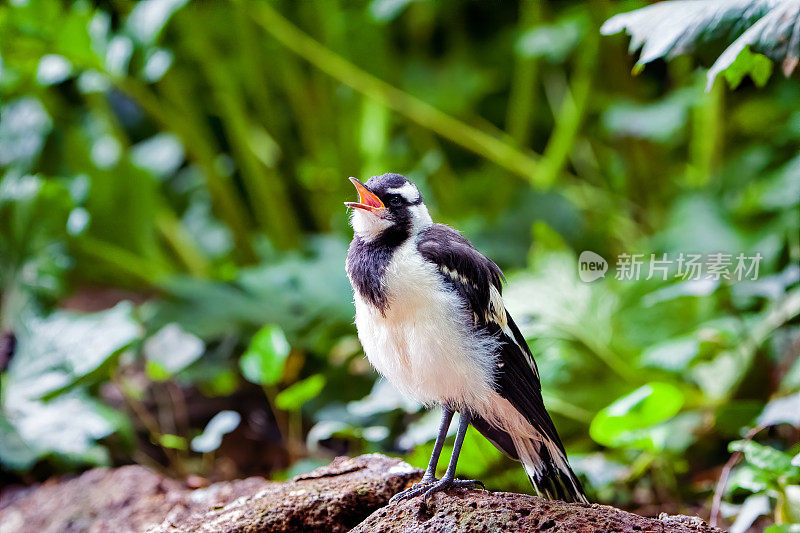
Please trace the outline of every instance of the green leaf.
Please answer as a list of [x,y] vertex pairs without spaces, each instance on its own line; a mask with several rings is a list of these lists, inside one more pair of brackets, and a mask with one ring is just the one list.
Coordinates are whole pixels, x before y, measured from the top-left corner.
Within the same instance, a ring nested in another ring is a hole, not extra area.
[[[769,210],[773,209],[778,210],[794,207],[800,203],[800,156],[796,156],[790,160],[769,177],[759,182],[754,182],[750,188],[757,198],[758,205]],[[787,279],[787,284],[791,284],[795,280]]]
[[173,301],[161,304],[158,316],[154,317],[159,323],[178,322],[188,330],[204,338],[218,337],[247,325],[279,324],[287,332],[295,332],[312,324],[337,324],[352,327],[352,289],[344,273],[338,274],[346,258],[348,244],[338,237],[319,237],[310,239],[309,253],[290,253],[279,259],[240,270],[233,284],[186,278],[173,278],[166,284]]
[[[680,413],[663,422],[648,428],[632,432],[635,437],[634,443],[638,442],[637,448],[643,448],[658,452],[669,451],[678,454],[684,453],[688,447],[697,441],[700,428],[703,426],[703,414],[697,411]],[[633,443],[628,445],[633,447]]]
[[30,170],[38,157],[52,128],[52,121],[43,105],[35,97],[24,97],[9,102],[0,107],[0,167],[10,167],[25,172]]
[[764,530],[764,533],[800,533],[800,524],[783,524],[779,525],[775,524],[771,525]]
[[552,63],[562,63],[579,44],[586,30],[584,21],[572,18],[550,25],[539,25],[521,35],[515,46],[516,53],[522,57],[543,58]]
[[25,444],[39,457],[55,454],[74,464],[107,464],[109,460],[107,452],[95,442],[121,429],[120,423],[124,423],[122,417],[109,416],[108,408],[89,396],[85,390],[75,389],[48,402],[22,398],[18,395],[5,398],[4,411]]
[[755,84],[759,87],[763,87],[769,79],[772,73],[773,67],[773,63],[764,55],[751,52],[749,47],[745,47],[740,53],[732,64],[722,72],[731,89],[735,89],[741,82],[745,76],[749,75]]
[[604,23],[600,30],[603,35],[610,35],[625,31],[631,36],[630,51],[642,49],[637,65],[642,65],[660,58],[670,59],[678,55],[692,52],[720,38],[734,39],[765,14],[775,3],[769,0],[738,0],[730,2],[721,2],[717,0],[697,0],[690,2],[661,2],[626,13],[615,15]]
[[[800,29],[800,4],[792,1],[744,0],[721,2],[714,0],[697,0],[692,2],[662,2],[627,13],[617,15],[605,22],[600,31],[606,35],[626,31],[631,35],[630,51],[643,48],[637,65],[642,65],[659,58],[669,59],[677,55],[689,53],[720,42],[728,46],[711,67],[707,75],[707,91],[711,88],[717,76],[732,67],[729,81],[732,86],[738,85],[744,74],[750,74],[756,84],[763,85],[769,77],[772,67],[754,55],[761,54],[781,64],[784,74],[788,77],[798,64],[798,46],[795,37]],[[749,46],[750,52],[746,52],[737,66],[736,61]]]
[[369,12],[372,18],[378,22],[389,22],[398,17],[413,0],[372,0],[369,5]]
[[[67,187],[62,183],[31,175],[22,176],[9,171],[0,181],[0,241],[0,256],[3,267],[0,271],[0,281],[4,286],[4,326],[16,328],[21,324],[13,323],[22,319],[22,308],[25,304],[24,299],[31,296],[48,299],[58,296],[63,292],[65,271],[71,266],[71,259],[65,250],[66,231],[74,204]],[[0,133],[0,152],[3,152],[3,142]]]
[[731,527],[732,531],[742,532],[747,531],[759,516],[769,514],[771,510],[770,500],[768,494],[755,494],[746,498],[741,507],[734,523]]
[[767,471],[781,474],[786,473],[794,469],[792,462],[792,456],[770,446],[765,446],[750,440],[741,440],[731,442],[728,447],[730,452],[739,451],[743,452],[748,463],[760,469]]
[[37,82],[43,86],[58,84],[64,81],[71,75],[72,69],[71,63],[65,57],[55,54],[47,54],[40,59],[37,70]]
[[687,368],[694,358],[699,354],[700,348],[700,344],[697,339],[690,337],[684,338],[672,339],[648,348],[642,355],[642,365],[649,367],[654,367],[679,372]]
[[714,424],[716,430],[724,437],[733,440],[741,437],[740,431],[743,426],[749,426],[763,409],[763,402],[756,400],[730,400],[723,403],[716,408],[714,416],[715,419]]
[[36,461],[37,455],[31,447],[25,442],[16,429],[4,415],[0,412],[0,464],[14,471],[21,471],[29,469]]
[[325,376],[321,374],[315,374],[288,387],[279,393],[275,398],[275,405],[280,409],[288,411],[293,411],[299,409],[304,404],[318,395],[324,387],[326,382]]
[[154,335],[145,341],[143,350],[147,361],[148,375],[152,367],[156,375],[151,374],[152,378],[161,381],[165,379],[162,374],[168,377],[186,368],[203,355],[205,351],[205,343],[195,335],[184,331],[177,323],[172,323],[163,327]]
[[789,396],[771,399],[764,408],[757,421],[758,425],[765,426],[787,423],[800,428],[800,392]]
[[290,350],[290,347],[281,328],[276,325],[267,325],[257,332],[253,338],[245,354],[241,357],[239,362],[242,373],[247,380],[253,383],[261,385],[273,385],[279,382],[282,376],[285,362]]
[[203,394],[210,397],[229,396],[235,393],[239,384],[239,379],[238,374],[234,370],[224,369],[216,372],[211,378],[206,381],[200,381],[198,385]]
[[696,99],[695,94],[691,91],[679,90],[656,102],[641,103],[622,100],[613,103],[603,112],[602,121],[604,129],[614,136],[646,139],[654,142],[663,143],[673,142],[680,138],[688,122],[690,110]]
[[599,412],[592,421],[590,428],[590,435],[596,442],[611,447],[630,446],[638,448],[647,445],[648,438],[643,437],[640,431],[648,428],[666,420],[678,413],[684,401],[683,395],[679,389],[667,383],[652,382],[619,399]]
[[778,514],[784,522],[800,525],[800,485],[792,484],[784,487],[783,493],[779,499],[779,503]]
[[164,382],[170,379],[171,373],[160,363],[156,361],[152,360],[148,360],[145,364],[145,371],[148,377],[152,380],[158,382]]
[[615,460],[600,452],[595,452],[590,454],[569,454],[569,459],[574,471],[579,475],[585,476],[594,491],[605,489],[613,491],[616,490],[614,487],[629,476],[629,465]]
[[125,23],[125,30],[139,43],[145,45],[153,45],[173,14],[182,8],[189,0],[145,0],[135,4]]
[[735,353],[730,351],[725,351],[718,354],[713,360],[699,363],[691,370],[691,376],[700,387],[705,395],[710,398],[721,399],[728,395],[747,369],[741,362]]
[[764,491],[768,489],[771,481],[770,476],[761,470],[745,463],[735,469],[732,474],[726,488],[727,493],[731,494],[738,490],[756,493]]
[[141,327],[133,317],[133,306],[128,302],[121,302],[110,310],[88,314],[60,311],[54,313],[48,317],[31,319],[19,330],[17,351],[8,370],[5,394],[6,401],[37,399],[60,391],[75,384],[79,381],[92,377],[115,356],[141,338]]
[[798,53],[796,36],[800,30],[800,4],[792,1],[785,1],[778,4],[765,15],[752,25],[727,48],[710,69],[707,75],[707,91],[712,86],[717,75],[732,66],[741,53],[748,47],[754,52],[766,55],[770,58],[781,63],[784,75],[788,77],[794,70],[798,63]]
[[160,133],[152,137],[140,142],[131,148],[131,159],[133,164],[152,173],[160,179],[164,179],[174,173],[184,161],[184,147],[176,135],[168,133]]
[[159,438],[159,443],[162,447],[172,449],[183,450],[187,450],[187,443],[186,439],[177,435],[171,434],[162,434]]

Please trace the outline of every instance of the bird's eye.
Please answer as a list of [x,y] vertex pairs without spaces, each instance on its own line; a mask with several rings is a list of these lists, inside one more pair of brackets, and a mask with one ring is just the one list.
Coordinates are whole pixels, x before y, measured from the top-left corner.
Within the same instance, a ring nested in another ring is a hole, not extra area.
[[402,202],[400,198],[396,196],[394,196],[389,199],[389,204],[394,207],[400,206]]

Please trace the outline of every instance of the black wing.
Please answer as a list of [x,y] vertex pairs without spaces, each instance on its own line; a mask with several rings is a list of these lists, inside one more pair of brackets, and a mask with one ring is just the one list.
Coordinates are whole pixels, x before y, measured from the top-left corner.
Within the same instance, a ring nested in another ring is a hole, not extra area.
[[417,243],[418,249],[425,260],[435,264],[445,280],[468,304],[474,316],[476,328],[487,332],[502,341],[498,361],[497,390],[533,423],[550,421],[543,406],[538,371],[528,345],[513,320],[504,307],[501,296],[504,277],[499,267],[483,255],[465,238],[457,231],[445,225],[435,224],[420,234]]
[[498,291],[502,290],[503,273],[498,266],[484,256],[465,238],[456,230],[441,224],[434,224],[419,234],[417,244],[418,250],[425,259],[438,267],[444,278],[469,304],[473,312],[483,319],[489,311],[490,290],[493,285]]
[[[503,304],[501,296],[503,275],[499,267],[484,256],[456,230],[440,224],[435,224],[419,235],[418,248],[424,258],[438,267],[443,277],[469,305],[473,313],[476,329],[485,331],[501,341],[495,378],[495,390],[513,405],[543,437],[553,443],[562,456],[563,461],[555,461],[548,450],[552,449],[538,442],[539,474],[530,477],[535,487],[549,496],[569,500],[585,501],[580,484],[568,466],[563,470],[558,463],[567,464],[564,448],[543,402],[538,370],[527,343]],[[520,459],[510,435],[477,416],[473,416],[472,424],[499,449],[514,459]]]

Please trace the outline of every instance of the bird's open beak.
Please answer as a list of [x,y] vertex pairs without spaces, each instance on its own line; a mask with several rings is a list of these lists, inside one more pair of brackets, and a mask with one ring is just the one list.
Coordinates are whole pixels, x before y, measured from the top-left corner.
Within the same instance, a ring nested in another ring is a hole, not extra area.
[[386,208],[385,207],[382,201],[362,183],[354,177],[349,178],[359,193],[359,202],[343,202],[348,207],[361,209],[372,212],[379,210]]

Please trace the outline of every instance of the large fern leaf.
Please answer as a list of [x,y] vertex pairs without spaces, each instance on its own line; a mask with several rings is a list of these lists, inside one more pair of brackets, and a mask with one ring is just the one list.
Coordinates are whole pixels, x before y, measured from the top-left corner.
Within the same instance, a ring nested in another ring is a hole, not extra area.
[[[642,49],[637,63],[639,67],[658,58],[669,59],[677,55],[695,52],[702,49],[711,43],[723,42],[727,47],[714,63],[708,73],[707,84],[710,89],[718,75],[737,64],[737,57],[745,59],[748,53],[761,54],[779,63],[785,75],[789,76],[796,68],[800,54],[800,0],[673,0],[659,3],[627,13],[617,15],[608,20],[600,30],[607,35],[626,31],[631,37],[631,52]],[[757,68],[758,62],[741,60],[739,70]]]

